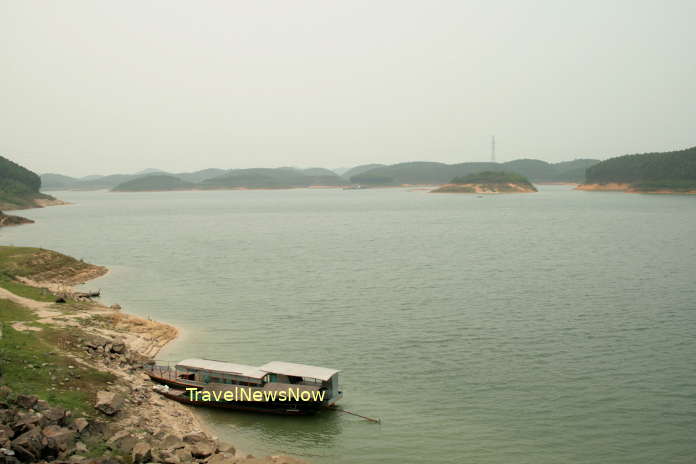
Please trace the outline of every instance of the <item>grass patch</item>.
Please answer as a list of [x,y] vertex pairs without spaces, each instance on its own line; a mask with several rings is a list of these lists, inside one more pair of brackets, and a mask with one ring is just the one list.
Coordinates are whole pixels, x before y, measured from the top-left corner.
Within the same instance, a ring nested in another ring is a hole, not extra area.
[[36,320],[34,313],[29,309],[15,303],[9,300],[4,299],[0,299],[0,323],[7,322],[14,322],[21,321],[23,322]]
[[14,330],[8,322],[15,321],[31,321],[35,319],[31,311],[7,300],[0,300],[0,323],[3,327],[0,342],[0,383],[7,385],[15,391],[27,394],[34,394],[52,404],[91,416],[95,414],[93,406],[97,391],[103,389],[105,384],[116,379],[112,374],[79,364],[73,359],[61,353],[62,350],[70,349],[77,354],[79,333],[72,329],[64,329],[45,327],[39,332]]
[[49,302],[54,302],[56,298],[50,291],[44,288],[40,288],[29,286],[13,279],[7,275],[0,273],[0,286],[16,295],[31,299],[38,301]]

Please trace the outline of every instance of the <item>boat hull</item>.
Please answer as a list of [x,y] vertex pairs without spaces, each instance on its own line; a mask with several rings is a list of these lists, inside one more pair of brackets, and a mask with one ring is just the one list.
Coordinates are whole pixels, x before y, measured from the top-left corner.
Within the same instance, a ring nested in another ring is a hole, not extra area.
[[193,400],[187,391],[173,389],[169,392],[163,392],[162,395],[168,398],[181,403],[196,406],[217,408],[231,410],[261,413],[266,413],[284,415],[294,415],[299,416],[316,414],[319,410],[325,407],[321,404],[314,403],[302,404],[296,404],[284,402],[265,402],[243,401],[209,401]]
[[191,393],[185,389],[195,388],[201,391],[205,391],[206,387],[190,382],[182,381],[165,376],[159,375],[151,371],[146,371],[146,374],[155,382],[173,388],[168,392],[160,392],[163,396],[181,403],[190,405],[251,412],[266,413],[285,415],[309,415],[314,414],[320,410],[328,407],[324,402],[314,402],[310,401],[294,403],[275,401],[205,401],[193,399]]

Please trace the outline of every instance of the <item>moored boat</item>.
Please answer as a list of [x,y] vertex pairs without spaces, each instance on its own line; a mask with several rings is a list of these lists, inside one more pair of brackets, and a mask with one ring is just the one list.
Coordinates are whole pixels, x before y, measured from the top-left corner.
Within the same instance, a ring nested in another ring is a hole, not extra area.
[[153,364],[146,367],[145,371],[152,380],[171,388],[161,392],[164,396],[183,403],[231,409],[282,414],[311,414],[323,408],[332,407],[343,396],[338,383],[339,370],[307,365],[275,361],[259,367],[197,358],[184,360],[172,366],[168,364]]

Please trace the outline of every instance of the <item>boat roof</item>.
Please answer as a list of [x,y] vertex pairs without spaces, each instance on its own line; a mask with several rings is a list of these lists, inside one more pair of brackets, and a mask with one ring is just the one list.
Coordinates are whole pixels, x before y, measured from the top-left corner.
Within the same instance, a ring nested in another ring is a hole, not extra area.
[[257,368],[268,373],[272,373],[297,377],[304,377],[317,379],[325,381],[329,379],[340,371],[328,368],[278,361],[272,361]]
[[211,360],[195,358],[184,360],[177,364],[177,367],[182,367],[207,370],[246,377],[256,379],[262,379],[268,373],[265,371],[258,368],[260,367]]

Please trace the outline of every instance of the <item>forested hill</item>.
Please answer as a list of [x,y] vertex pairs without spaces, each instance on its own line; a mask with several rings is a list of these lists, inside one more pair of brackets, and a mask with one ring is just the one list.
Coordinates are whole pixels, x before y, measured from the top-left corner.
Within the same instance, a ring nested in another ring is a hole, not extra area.
[[459,177],[484,171],[506,171],[518,173],[536,182],[584,182],[586,168],[600,162],[593,159],[579,159],[572,161],[553,164],[544,161],[531,159],[520,159],[504,163],[482,162],[474,162],[454,164],[448,164],[433,162],[412,162],[374,168],[349,177],[352,183],[370,185],[436,184],[447,184],[452,178]]
[[52,200],[52,197],[40,193],[41,181],[40,177],[33,172],[23,167],[4,157],[0,156],[0,210],[9,210],[31,208],[39,206],[36,200]]
[[696,190],[696,146],[685,150],[658,153],[632,154],[609,159],[587,169],[586,177],[586,184],[607,184],[614,183],[629,184],[634,190]]
[[180,178],[164,174],[155,174],[136,178],[120,184],[113,188],[113,191],[158,191],[181,190],[188,190],[193,188],[195,184],[181,180]]

